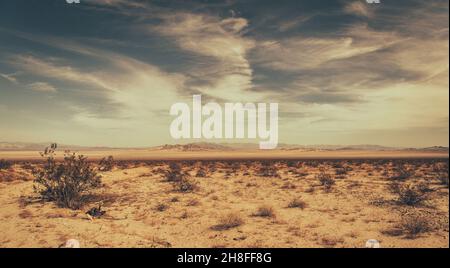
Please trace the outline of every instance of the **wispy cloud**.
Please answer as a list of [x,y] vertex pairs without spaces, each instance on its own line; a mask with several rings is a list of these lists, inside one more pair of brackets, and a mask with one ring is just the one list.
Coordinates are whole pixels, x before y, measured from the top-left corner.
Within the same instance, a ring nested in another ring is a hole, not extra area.
[[250,90],[252,87],[252,75],[253,71],[247,57],[248,52],[255,46],[255,41],[249,38],[244,37],[243,33],[248,24],[247,19],[236,17],[231,17],[222,19],[213,16],[191,13],[176,13],[163,16],[163,22],[159,25],[150,27],[150,30],[173,39],[180,48],[186,51],[207,57],[204,61],[205,64],[190,70],[190,75],[194,78],[208,82],[207,86],[198,86],[193,88],[204,94],[216,98],[228,100],[243,98],[255,99],[257,96],[252,94]]
[[10,82],[10,83],[14,83],[14,84],[18,82],[17,78],[16,77],[15,78],[16,74],[6,74],[0,73],[0,77]]
[[29,88],[34,91],[46,93],[56,93],[57,91],[57,89],[55,87],[48,83],[44,82],[35,82],[28,85]]

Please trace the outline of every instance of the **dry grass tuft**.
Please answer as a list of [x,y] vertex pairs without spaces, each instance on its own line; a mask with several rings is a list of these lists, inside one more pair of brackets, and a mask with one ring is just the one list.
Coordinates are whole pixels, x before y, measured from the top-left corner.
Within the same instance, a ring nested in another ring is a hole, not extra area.
[[305,209],[307,206],[306,202],[298,198],[296,198],[292,200],[288,203],[287,207],[290,208],[296,208]]
[[275,218],[276,216],[273,208],[269,206],[262,206],[258,208],[256,212],[251,215],[257,217],[262,217]]
[[220,218],[217,224],[212,227],[212,229],[218,231],[227,230],[238,227],[244,224],[244,221],[242,217],[238,214],[234,213],[230,213]]

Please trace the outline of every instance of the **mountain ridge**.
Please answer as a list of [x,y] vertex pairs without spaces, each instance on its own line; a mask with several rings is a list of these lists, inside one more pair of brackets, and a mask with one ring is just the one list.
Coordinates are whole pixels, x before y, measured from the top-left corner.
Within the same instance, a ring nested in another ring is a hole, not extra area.
[[[194,142],[196,143],[178,144],[166,144],[158,146],[146,147],[138,147],[128,148],[100,146],[86,146],[74,145],[58,144],[58,150],[87,151],[116,150],[129,150],[133,149],[150,150],[181,151],[228,151],[251,150],[258,150],[258,144],[248,143],[220,143]],[[421,151],[444,152],[448,152],[450,148],[443,146],[433,146],[416,148],[412,147],[392,147],[386,146],[365,144],[355,145],[325,145],[327,144],[311,145],[283,144],[279,144],[277,150],[282,150],[291,151],[295,150],[308,151],[346,151],[353,150],[376,151]],[[14,142],[0,142],[0,151],[41,151],[51,144],[51,142],[46,143]]]

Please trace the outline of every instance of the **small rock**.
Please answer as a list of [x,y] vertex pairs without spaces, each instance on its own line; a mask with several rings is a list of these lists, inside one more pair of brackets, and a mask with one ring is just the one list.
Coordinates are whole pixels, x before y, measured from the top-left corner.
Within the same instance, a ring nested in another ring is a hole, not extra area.
[[366,243],[365,247],[368,248],[380,248],[380,244],[379,241],[378,241],[374,239],[369,239]]
[[80,248],[80,244],[78,240],[74,239],[70,239],[65,242],[65,243],[60,246],[60,248]]

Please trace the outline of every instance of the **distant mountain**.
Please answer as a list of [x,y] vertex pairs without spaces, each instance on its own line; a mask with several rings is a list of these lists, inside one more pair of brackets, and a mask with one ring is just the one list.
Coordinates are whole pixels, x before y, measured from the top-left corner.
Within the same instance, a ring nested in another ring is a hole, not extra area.
[[[219,143],[197,142],[199,143],[177,144],[169,144],[153,147],[129,148],[95,147],[70,145],[58,144],[58,150],[84,151],[105,150],[137,149],[148,150],[190,151],[228,151],[251,150],[257,150],[260,146],[256,143]],[[449,153],[449,147],[436,146],[421,148],[412,148],[390,147],[375,145],[306,145],[284,144],[279,144],[277,148],[279,150],[292,151],[347,151],[351,150],[366,151],[402,151],[445,152]],[[52,142],[44,143],[5,142],[0,142],[0,151],[42,151]]]
[[[52,143],[53,142],[41,143],[36,143],[14,142],[0,142],[0,151],[42,151]],[[58,150],[86,151],[97,150],[111,150],[115,148],[103,147],[92,147],[84,146],[70,145],[58,144]]]
[[167,144],[162,146],[155,147],[155,149],[167,150],[178,151],[229,151],[234,149],[232,148],[221,144],[209,143],[191,143],[187,144],[181,144],[171,145]]

